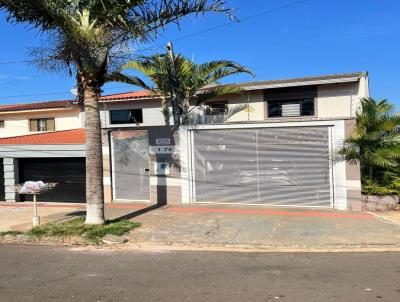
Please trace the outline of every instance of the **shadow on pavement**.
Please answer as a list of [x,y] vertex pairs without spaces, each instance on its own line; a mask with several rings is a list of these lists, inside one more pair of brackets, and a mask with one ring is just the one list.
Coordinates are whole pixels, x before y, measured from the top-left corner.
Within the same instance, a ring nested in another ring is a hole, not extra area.
[[166,203],[159,203],[152,205],[132,212],[118,217],[113,219],[109,220],[109,222],[116,222],[122,220],[128,220],[133,218],[144,214],[149,212],[160,208],[166,205]]
[[70,217],[79,217],[84,216],[86,215],[86,211],[84,211],[80,210],[82,211],[77,211],[66,213],[65,216]]

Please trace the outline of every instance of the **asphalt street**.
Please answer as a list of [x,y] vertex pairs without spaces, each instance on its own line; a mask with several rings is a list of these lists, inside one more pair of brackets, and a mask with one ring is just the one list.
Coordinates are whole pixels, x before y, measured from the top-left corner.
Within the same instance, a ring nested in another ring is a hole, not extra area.
[[256,253],[143,251],[91,250],[79,248],[0,244],[0,301],[96,301],[230,301],[391,301],[400,301],[400,253]]

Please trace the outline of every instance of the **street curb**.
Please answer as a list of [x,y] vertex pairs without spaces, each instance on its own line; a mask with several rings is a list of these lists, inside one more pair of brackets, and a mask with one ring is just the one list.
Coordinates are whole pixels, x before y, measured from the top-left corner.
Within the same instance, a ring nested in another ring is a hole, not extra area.
[[128,244],[119,248],[122,250],[153,251],[193,251],[216,252],[228,252],[251,253],[255,252],[260,253],[289,253],[287,252],[296,253],[325,253],[330,252],[334,253],[345,252],[400,252],[400,245],[345,245],[341,245],[322,247],[310,246],[306,247],[294,246],[261,246],[257,247],[253,246],[238,245],[234,246],[222,246],[204,245],[194,246],[172,245],[132,244],[131,244]]
[[181,251],[184,252],[194,251],[199,252],[224,252],[247,253],[330,253],[369,252],[400,252],[400,245],[396,244],[392,245],[340,245],[321,247],[323,246],[275,246],[225,245],[160,245],[149,243],[132,243],[116,244],[111,246],[107,245],[96,245],[86,242],[77,242],[66,238],[54,240],[42,240],[34,239],[28,240],[8,239],[0,238],[0,244],[36,245],[41,246],[65,247],[82,250],[96,250],[111,251],[109,250],[122,251],[163,252]]

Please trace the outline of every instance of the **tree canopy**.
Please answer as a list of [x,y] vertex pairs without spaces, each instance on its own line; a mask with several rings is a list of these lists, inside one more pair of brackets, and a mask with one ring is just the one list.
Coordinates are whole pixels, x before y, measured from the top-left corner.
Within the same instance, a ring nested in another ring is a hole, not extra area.
[[46,38],[51,39],[45,50],[37,52],[44,61],[42,65],[48,66],[55,62],[77,67],[78,71],[100,76],[108,65],[111,56],[117,57],[127,51],[130,41],[143,43],[153,39],[170,23],[179,24],[181,18],[190,14],[203,14],[207,12],[222,12],[230,15],[231,10],[224,8],[224,0],[102,0],[0,0],[0,9],[6,12],[8,21],[16,23],[24,23],[38,29],[46,34]]
[[355,161],[360,163],[361,169],[361,177],[364,192],[377,194],[400,193],[400,114],[393,114],[394,105],[389,104],[387,100],[375,100],[371,98],[365,98],[361,100],[361,109],[356,115],[356,126],[353,133],[345,139],[343,146],[339,153],[344,156],[346,160],[351,162]]
[[[221,95],[232,93],[237,93],[241,91],[239,87],[232,85],[218,85],[218,81],[228,76],[241,73],[245,73],[253,75],[252,71],[235,62],[226,60],[218,60],[197,64],[190,59],[178,54],[173,59],[174,74],[172,76],[171,69],[170,60],[167,55],[161,54],[157,54],[147,57],[142,57],[137,60],[130,61],[122,66],[119,72],[115,72],[108,76],[108,80],[122,82],[134,85],[153,92],[155,96],[171,98],[172,90],[179,101],[179,105],[181,109],[183,124],[188,121],[190,112],[189,105],[190,101],[194,102],[194,106],[199,106],[205,103],[206,101]],[[127,73],[131,69],[144,75],[145,79]],[[163,112],[169,115],[169,111],[164,107]]]

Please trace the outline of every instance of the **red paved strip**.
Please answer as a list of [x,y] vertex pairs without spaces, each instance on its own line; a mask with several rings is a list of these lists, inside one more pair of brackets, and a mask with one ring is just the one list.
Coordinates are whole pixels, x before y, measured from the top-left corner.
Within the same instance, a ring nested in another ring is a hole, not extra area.
[[241,214],[269,215],[287,216],[308,217],[322,217],[343,218],[366,219],[374,219],[373,215],[360,213],[348,213],[328,212],[306,211],[293,211],[271,210],[239,209],[228,209],[206,208],[202,208],[194,207],[196,208],[184,207],[172,207],[165,209],[166,211],[188,213],[218,213]]
[[[182,207],[176,206],[164,209],[165,211],[187,213],[215,213],[238,214],[263,215],[291,216],[300,217],[323,217],[342,218],[365,219],[372,220],[375,216],[364,213],[350,213],[311,211],[292,211],[280,210],[258,209],[229,209],[215,208],[193,207]],[[105,205],[105,208],[114,209],[138,209],[145,208],[154,204],[126,204],[112,203]],[[78,204],[64,204],[38,203],[38,207],[53,208],[85,208],[85,204],[82,203]],[[32,203],[0,203],[0,207],[9,207],[13,208],[22,207],[32,207]]]

